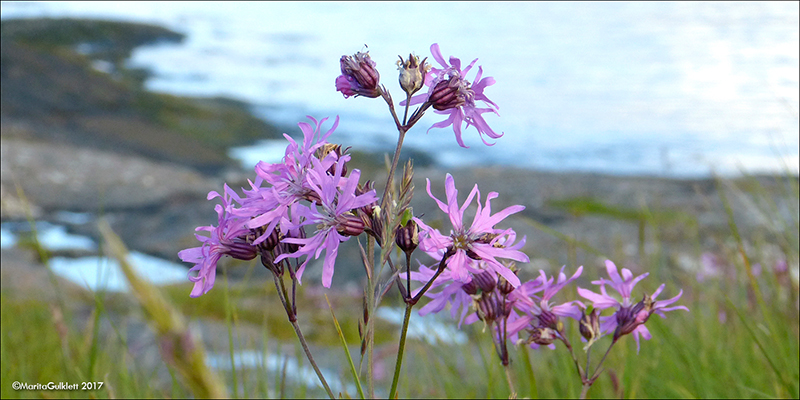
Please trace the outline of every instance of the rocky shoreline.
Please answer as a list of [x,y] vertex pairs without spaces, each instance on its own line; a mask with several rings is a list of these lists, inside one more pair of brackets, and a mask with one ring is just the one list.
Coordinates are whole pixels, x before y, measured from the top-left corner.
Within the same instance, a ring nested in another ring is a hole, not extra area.
[[[217,222],[212,203],[205,199],[210,190],[221,190],[224,181],[237,190],[253,177],[252,171],[243,171],[225,155],[225,148],[260,138],[277,138],[281,130],[249,115],[245,106],[229,100],[186,99],[147,93],[124,71],[120,61],[133,48],[112,56],[100,51],[87,56],[74,52],[75,42],[92,43],[90,35],[46,44],[31,39],[34,27],[42,32],[64,31],[62,20],[44,20],[17,27],[16,21],[3,21],[1,156],[2,221],[24,220],[27,206],[35,218],[54,222],[59,211],[86,212],[107,218],[130,248],[177,262],[177,251],[196,245],[193,228]],[[529,268],[567,264],[592,264],[601,255],[637,259],[638,252],[651,250],[656,235],[660,245],[668,245],[679,251],[689,251],[699,243],[710,248],[717,246],[713,234],[729,229],[728,218],[721,203],[717,183],[712,179],[682,180],[661,178],[612,176],[586,173],[555,173],[505,168],[482,167],[447,171],[431,166],[417,168],[414,213],[439,219],[435,205],[425,192],[425,178],[430,177],[434,194],[442,197],[445,173],[452,173],[461,192],[465,194],[476,182],[483,193],[497,190],[496,210],[515,204],[525,205],[525,211],[509,219],[511,226],[528,237],[525,250],[535,262]],[[732,184],[725,187],[741,231],[750,234],[772,223],[753,210],[753,198]],[[790,192],[798,178],[761,177],[741,180],[747,187],[757,183],[762,194]],[[159,40],[181,40],[175,33],[151,27],[135,41],[135,46]],[[361,163],[364,178],[385,182],[385,171],[368,163]],[[69,231],[99,239],[94,223],[68,224]],[[92,57],[102,57],[116,66],[113,74],[98,72],[92,68]],[[345,264],[359,262],[356,247],[351,243],[340,252]],[[337,270],[336,280],[353,281],[359,278],[359,268]],[[791,217],[791,196],[776,197],[780,214]],[[122,24],[113,29],[143,29],[135,24]],[[75,26],[94,26],[85,20],[74,20]],[[320,268],[311,268],[308,273],[312,278]],[[23,191],[26,201],[18,196],[17,186]],[[105,24],[97,33],[112,28]]]

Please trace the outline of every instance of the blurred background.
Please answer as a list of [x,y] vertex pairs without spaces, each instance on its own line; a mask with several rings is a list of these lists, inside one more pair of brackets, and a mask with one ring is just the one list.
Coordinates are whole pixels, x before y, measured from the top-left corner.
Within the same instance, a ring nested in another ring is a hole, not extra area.
[[[382,101],[346,100],[333,87],[340,56],[368,49],[389,89],[397,94],[395,62],[398,56],[413,52],[426,58],[431,43],[438,42],[445,57],[456,56],[466,63],[477,58],[485,73],[498,81],[485,92],[500,108],[500,117],[487,117],[494,130],[507,134],[493,147],[486,150],[473,130],[465,136],[469,150],[458,148],[450,130],[434,130],[426,135],[421,127],[407,139],[407,146],[429,154],[441,165],[507,165],[556,171],[594,171],[603,173],[695,177],[718,173],[798,171],[798,7],[790,2],[584,3],[321,3],[90,3],[70,2],[62,3],[3,3],[2,18],[60,17],[108,19],[156,24],[186,35],[183,42],[136,47],[125,64],[151,71],[144,87],[157,92],[205,97],[224,96],[247,102],[258,117],[291,126],[308,114],[318,118],[340,115],[342,140],[384,152],[393,149],[395,130]],[[431,112],[422,122],[428,126],[440,118]]]
[[[647,322],[655,337],[637,355],[632,339],[609,357],[609,368],[589,394],[599,397],[798,397],[798,130],[799,22],[797,2],[542,3],[500,2],[357,2],[175,3],[99,2],[1,3],[0,116],[0,248],[2,252],[2,397],[85,396],[85,392],[15,392],[5,383],[104,380],[109,384],[97,397],[203,397],[203,378],[186,381],[186,367],[164,342],[200,331],[207,353],[188,373],[221,377],[216,385],[232,397],[302,397],[323,395],[276,300],[269,273],[257,262],[220,261],[216,288],[199,299],[189,299],[188,264],[179,262],[177,251],[198,245],[193,228],[218,223],[208,191],[249,186],[256,161],[278,162],[285,150],[284,132],[296,137],[306,116],[342,118],[331,140],[351,147],[352,167],[363,170],[362,178],[386,182],[384,155],[394,150],[397,132],[382,100],[344,97],[334,89],[341,56],[369,50],[387,88],[399,99],[395,61],[411,52],[428,58],[432,42],[465,64],[473,60],[498,81],[484,93],[499,106],[500,116],[485,115],[490,127],[505,135],[487,148],[472,127],[463,132],[468,149],[457,146],[452,129],[424,130],[442,118],[430,111],[406,138],[401,160],[414,158],[416,194],[413,211],[435,226],[448,226],[424,189],[429,177],[434,195],[444,197],[444,174],[452,173],[462,196],[476,183],[484,193],[497,190],[496,210],[519,203],[527,208],[503,221],[528,239],[523,250],[532,261],[519,267],[522,280],[584,265],[583,288],[605,274],[604,259],[651,276],[636,287],[649,293],[666,282],[665,299],[683,290],[681,302],[693,311]],[[489,340],[479,323],[459,330],[448,316],[414,316],[400,393],[412,397],[505,397],[509,394]],[[332,290],[320,287],[321,260],[311,262],[298,295],[301,325],[334,390],[356,395],[324,297],[329,295],[353,355],[358,355],[364,273],[355,239],[341,246]],[[564,352],[532,352],[518,346],[512,353],[520,397],[578,397],[580,385],[566,377],[575,371]],[[402,311],[397,292],[391,291],[376,315],[376,373],[381,397],[391,378]],[[106,220],[130,251],[127,260],[166,300],[159,304],[133,292],[97,227]],[[175,310],[188,324],[159,331],[158,310]]]

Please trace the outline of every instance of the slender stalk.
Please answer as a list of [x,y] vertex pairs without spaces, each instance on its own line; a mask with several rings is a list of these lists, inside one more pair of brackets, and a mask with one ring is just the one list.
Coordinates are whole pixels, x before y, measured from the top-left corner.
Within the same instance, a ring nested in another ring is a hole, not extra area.
[[405,127],[400,127],[398,130],[399,133],[398,140],[394,154],[392,163],[389,172],[383,196],[381,203],[382,213],[385,208],[386,202],[388,199],[388,194],[392,184],[394,174],[396,170],[404,138],[406,131]]
[[456,252],[450,248],[445,254],[439,264],[437,271],[433,276],[417,294],[409,301],[412,305],[416,304],[430,287],[436,279],[444,271],[445,261]]
[[588,391],[591,386],[591,384],[587,384],[585,383],[582,388],[582,390],[579,398],[582,399],[586,399]]
[[367,266],[373,273],[368,278],[367,308],[369,312],[369,321],[367,321],[367,331],[366,335],[367,343],[367,351],[368,357],[367,364],[368,372],[367,370],[368,389],[370,398],[375,398],[374,391],[374,378],[373,374],[374,368],[373,364],[374,348],[374,336],[373,332],[374,326],[374,321],[375,287],[377,279],[372,279],[374,272],[374,260],[375,244],[374,239],[370,237],[367,244],[368,261],[373,265]]
[[403,297],[410,299],[410,295],[411,291],[410,286],[410,254],[412,253],[407,252],[405,253],[406,267],[406,293]]
[[336,399],[315,361],[308,347],[307,343],[297,322],[296,314],[293,313],[291,306],[287,303],[285,295],[286,289],[282,279],[273,273],[273,277],[281,302],[294,329],[304,351],[309,361],[328,395],[332,399]]
[[585,371],[589,371],[590,359],[592,347],[589,347],[587,350],[587,355]]
[[394,399],[396,396],[397,389],[404,351],[406,338],[413,304],[407,302],[404,319],[397,356],[395,370],[390,392],[389,399]]
[[[502,359],[506,377],[510,392],[509,398],[514,400],[517,396],[517,393],[514,387],[513,381],[511,376],[510,369],[509,355],[507,347],[507,322],[508,318],[506,316],[503,320],[502,339],[502,343],[503,357]],[[506,296],[504,293],[503,298],[503,304],[507,303],[506,302]]]
[[[596,367],[594,372],[589,380],[589,385],[591,385],[597,378],[598,377],[600,372],[602,372],[600,369],[611,349],[617,341],[615,339],[609,346],[607,350],[602,358]],[[588,370],[587,373],[588,375]]]
[[407,93],[405,109],[404,111],[403,124],[405,126],[407,122],[408,110],[409,110],[411,97],[412,97],[410,93]]
[[[397,270],[393,264],[391,257],[387,257],[387,262],[390,267],[392,273],[394,277],[394,279],[399,291],[403,297],[404,301],[410,298],[410,286],[403,286],[402,281]],[[381,295],[378,300],[379,304],[383,296]],[[409,262],[410,262],[407,258],[406,263],[408,267]]]
[[398,140],[393,157],[393,161],[390,169],[385,188],[381,201],[382,214],[384,212],[386,203],[393,178],[394,173],[396,169],[405,134],[407,130],[405,126],[401,124],[397,116],[392,98],[388,91],[382,87],[381,95],[387,104],[389,108],[399,134],[398,136]]
[[517,397],[517,393],[514,387],[512,377],[511,379],[510,364],[505,364],[507,365],[504,365],[505,374],[510,393],[509,398],[510,399],[516,399]]

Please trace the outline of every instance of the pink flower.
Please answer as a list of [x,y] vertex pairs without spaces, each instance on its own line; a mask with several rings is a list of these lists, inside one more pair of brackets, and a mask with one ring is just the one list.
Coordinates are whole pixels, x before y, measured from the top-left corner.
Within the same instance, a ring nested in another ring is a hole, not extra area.
[[[515,244],[513,243],[516,237],[512,229],[497,229],[493,227],[509,215],[523,210],[524,206],[518,205],[512,206],[492,215],[490,201],[499,195],[495,192],[489,192],[485,205],[481,208],[480,193],[476,184],[460,209],[453,177],[448,173],[445,182],[447,202],[446,204],[436,198],[431,192],[430,180],[427,180],[427,192],[434,199],[442,211],[448,214],[453,228],[447,237],[415,217],[415,222],[420,226],[420,249],[432,255],[442,257],[450,248],[455,252],[446,261],[446,265],[455,281],[466,283],[471,280],[470,274],[480,273],[482,269],[478,268],[474,260],[484,260],[482,265],[498,273],[515,287],[520,285],[518,277],[507,267],[496,259],[501,258],[524,262],[528,262],[530,258],[519,250],[525,244],[525,238]],[[463,217],[464,212],[477,194],[477,210],[472,224],[468,227],[464,224]]]
[[[246,227],[247,220],[230,216],[231,200],[240,201],[239,197],[225,184],[224,189],[224,197],[215,191],[211,191],[208,196],[208,201],[217,197],[222,197],[222,205],[218,204],[214,207],[218,214],[218,227],[211,226],[199,227],[195,231],[210,231],[210,237],[195,234],[196,238],[203,244],[199,247],[191,248],[180,251],[178,255],[182,261],[196,264],[189,271],[189,280],[195,283],[190,297],[198,297],[208,292],[214,285],[217,264],[221,257],[227,255],[238,259],[249,260],[255,258],[257,254],[257,249],[246,240],[246,236],[250,233],[250,229]],[[197,276],[190,275],[197,270]]]
[[[263,234],[255,240],[254,244],[258,244],[267,238],[284,217],[288,217],[287,213],[293,203],[305,199],[313,192],[307,181],[307,171],[313,167],[312,161],[317,159],[315,155],[317,150],[328,144],[327,139],[337,127],[339,120],[338,115],[333,125],[326,133],[321,134],[321,127],[327,118],[320,121],[308,116],[315,126],[304,122],[298,124],[304,136],[302,144],[298,144],[290,136],[283,134],[289,143],[282,163],[272,164],[261,161],[255,167],[257,178],[255,183],[251,182],[252,191],[244,191],[247,197],[242,203],[242,208],[234,211],[235,215],[243,217],[252,218],[248,223],[248,227],[253,228],[265,227]],[[319,160],[323,168],[328,169],[336,162],[349,160],[349,156],[338,157],[332,152]],[[261,187],[264,182],[268,186]]]
[[[462,70],[460,59],[451,56],[448,63],[441,54],[438,44],[434,43],[431,47],[432,56],[443,68],[432,68],[424,83],[430,87],[428,93],[415,96],[411,98],[410,105],[425,103],[434,108],[436,114],[447,115],[446,120],[433,124],[428,130],[435,128],[444,128],[452,125],[458,144],[462,147],[467,147],[462,140],[462,123],[466,121],[466,127],[474,126],[477,130],[482,141],[487,145],[492,146],[483,138],[484,134],[493,139],[501,138],[503,134],[497,134],[488,125],[481,115],[488,112],[497,113],[498,106],[484,95],[485,88],[494,84],[495,80],[491,77],[482,78],[483,72],[480,66],[472,84],[466,80],[466,76],[478,59],[473,60],[467,67]],[[486,107],[482,108],[477,106],[476,101],[483,101]]]
[[[450,304],[451,317],[459,319],[458,327],[460,328],[470,310],[470,306],[473,300],[471,296],[463,289],[464,283],[452,279],[450,271],[446,270],[439,275],[425,295],[425,296],[433,299],[419,310],[419,315],[422,316],[432,313],[437,313],[445,309],[448,304]],[[411,272],[411,279],[420,282],[428,282],[435,274],[437,271],[420,264],[419,272]],[[421,289],[421,287],[411,292],[414,297]],[[435,293],[433,290],[440,287],[443,289]]]
[[302,245],[294,253],[282,254],[276,258],[275,263],[287,258],[295,258],[306,255],[306,259],[298,269],[297,274],[299,280],[312,254],[317,260],[324,249],[326,252],[322,274],[323,286],[330,287],[334,270],[335,261],[340,243],[363,232],[364,225],[360,218],[352,212],[377,200],[374,190],[360,195],[355,194],[360,176],[360,170],[353,170],[347,178],[342,176],[344,162],[336,163],[333,175],[328,174],[328,168],[316,159],[312,159],[315,168],[308,170],[307,183],[319,199],[319,204],[312,203],[310,207],[300,204],[295,210],[303,221],[297,225],[284,218],[281,223],[281,230],[286,231],[309,225],[316,226],[317,230],[312,237],[304,238],[285,238],[281,242]]
[[[682,295],[682,289],[676,297],[661,301],[655,301],[659,294],[663,291],[665,284],[661,285],[651,296],[645,296],[643,300],[634,304],[631,297],[634,285],[649,275],[646,273],[634,278],[630,270],[623,268],[621,278],[617,270],[616,264],[607,259],[605,263],[611,281],[601,279],[592,283],[600,286],[600,294],[579,287],[577,290],[579,295],[593,302],[593,307],[600,310],[611,308],[617,308],[613,316],[601,317],[600,329],[605,334],[614,331],[614,340],[628,333],[632,333],[637,343],[637,353],[639,349],[639,335],[648,341],[652,336],[644,324],[654,312],[665,319],[665,312],[681,309],[689,311],[687,307],[683,306],[665,307],[676,302]],[[611,296],[606,292],[605,285],[609,285],[621,295],[622,301]]]
[[[556,328],[558,317],[567,317],[580,321],[582,314],[580,301],[569,301],[559,305],[553,305],[550,300],[560,290],[580,276],[583,268],[579,267],[575,273],[568,280],[563,271],[565,267],[561,267],[557,282],[553,276],[548,279],[544,271],[540,270],[540,277],[521,285],[509,296],[516,301],[515,308],[527,314],[519,319],[511,331],[517,332],[533,322],[538,327]],[[544,292],[540,298],[534,293]]]

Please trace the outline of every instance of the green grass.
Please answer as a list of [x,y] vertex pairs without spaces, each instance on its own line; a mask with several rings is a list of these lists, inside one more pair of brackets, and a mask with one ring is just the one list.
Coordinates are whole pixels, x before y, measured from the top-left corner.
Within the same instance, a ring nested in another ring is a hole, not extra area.
[[[668,245],[642,258],[640,270],[651,273],[636,289],[650,293],[662,283],[668,284],[661,298],[673,297],[681,288],[685,293],[678,304],[686,305],[692,312],[673,311],[664,319],[654,316],[646,323],[654,339],[642,342],[639,354],[632,337],[623,337],[604,363],[606,369],[589,392],[589,397],[662,398],[798,398],[798,363],[798,282],[788,274],[771,268],[779,258],[798,265],[797,209],[791,209],[787,219],[780,203],[797,204],[796,178],[788,178],[781,198],[750,181],[724,182],[729,197],[747,196],[756,209],[747,211],[771,217],[773,222],[756,231],[738,232],[740,215],[731,215],[730,232],[687,232],[688,248],[695,248],[697,261],[712,242],[728,267],[721,275],[698,282],[695,272],[680,269]],[[65,292],[66,313],[56,302],[0,295],[2,322],[2,397],[85,397],[86,392],[12,392],[10,382],[60,382],[105,381],[105,389],[91,393],[97,397],[184,397],[192,394],[171,365],[158,357],[156,342],[142,344],[133,327],[149,319],[126,295],[99,294],[94,297]],[[224,289],[225,279],[220,275],[216,289],[197,299],[187,297],[187,285],[160,288],[165,298],[189,321],[219,324],[221,336],[207,351],[230,353],[232,347],[293,356],[301,365],[307,365],[270,283],[247,278]],[[470,339],[465,345],[432,345],[410,338],[399,385],[400,397],[425,397],[506,398],[510,394],[504,373],[481,322],[464,328]],[[555,350],[511,347],[512,375],[518,396],[531,398],[578,397],[582,388],[568,354],[560,344]],[[324,298],[304,287],[298,294],[301,325],[313,347],[327,354],[325,363],[333,372],[328,381],[352,385],[353,379]],[[233,397],[264,397],[325,396],[322,391],[299,384],[290,368],[284,375],[261,367],[217,371]],[[611,205],[600,205],[584,200],[563,204],[635,223],[644,219],[653,241],[662,239],[661,230],[675,223],[674,211],[656,209],[616,212]],[[328,292],[356,365],[359,361],[357,323],[360,313],[360,300]],[[377,383],[378,390],[387,391],[391,378],[398,327],[381,322],[377,325],[376,352],[386,376]],[[566,323],[579,358],[584,357],[574,322]],[[585,270],[580,285],[586,287],[602,270],[599,265]],[[607,336],[594,346],[595,363],[610,341]],[[760,274],[746,274],[746,266],[760,264]],[[141,345],[149,349],[150,358],[141,356]],[[691,216],[683,216],[683,221],[692,227]],[[568,300],[567,293],[559,293],[557,300]],[[246,268],[261,268],[254,262]],[[343,397],[358,397],[354,391]]]

